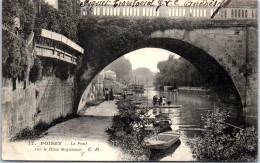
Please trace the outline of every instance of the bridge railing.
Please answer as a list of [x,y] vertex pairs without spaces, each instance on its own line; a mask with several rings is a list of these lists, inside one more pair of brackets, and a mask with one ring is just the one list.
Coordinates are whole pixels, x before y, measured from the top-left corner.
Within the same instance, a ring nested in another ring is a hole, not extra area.
[[35,47],[36,55],[43,57],[52,58],[67,62],[76,65],[77,56],[81,55],[84,53],[84,49],[66,37],[60,34],[44,29],[35,29]]
[[[142,7],[118,7],[114,8],[113,6],[94,6],[90,11],[88,7],[85,7],[81,8],[81,17],[83,18],[88,16],[111,17],[125,17],[138,18],[142,17],[147,18],[151,18],[162,17],[178,19],[179,18],[194,19],[211,19],[211,16],[213,13],[217,8],[209,7],[205,8],[205,7],[198,8],[200,7],[193,8],[187,7],[171,7],[161,6],[157,12],[155,6],[149,7],[148,6]],[[256,8],[222,8],[219,12],[214,18],[215,19],[257,19],[257,12],[258,12]]]

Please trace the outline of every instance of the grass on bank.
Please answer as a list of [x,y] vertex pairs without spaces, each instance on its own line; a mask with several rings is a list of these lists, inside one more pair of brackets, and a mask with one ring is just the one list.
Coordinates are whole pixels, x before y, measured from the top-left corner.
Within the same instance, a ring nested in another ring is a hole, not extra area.
[[39,138],[43,136],[45,131],[46,131],[51,127],[59,123],[72,119],[77,117],[79,115],[73,114],[69,114],[65,116],[60,116],[60,117],[55,119],[50,123],[49,124],[45,122],[40,121],[32,128],[27,127],[25,128],[14,136],[15,137],[11,138],[11,141],[28,140],[34,140]]

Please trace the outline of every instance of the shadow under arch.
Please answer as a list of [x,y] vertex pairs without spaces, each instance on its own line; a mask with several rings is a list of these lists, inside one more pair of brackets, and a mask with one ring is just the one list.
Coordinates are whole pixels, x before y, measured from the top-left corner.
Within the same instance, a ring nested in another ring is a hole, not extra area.
[[[243,102],[240,94],[230,75],[220,63],[208,53],[200,48],[188,42],[181,40],[170,38],[150,38],[143,42],[138,42],[131,46],[126,47],[121,49],[113,54],[109,57],[101,64],[94,67],[90,71],[89,76],[90,76],[88,84],[90,83],[92,79],[108,65],[120,57],[130,52],[135,51],[139,49],[146,48],[158,48],[162,49],[167,50],[180,56],[184,58],[194,65],[201,74],[205,81],[208,85],[216,90],[224,99],[230,96],[231,94],[234,95],[238,102],[237,106],[242,109]],[[84,106],[84,98],[86,90],[81,97],[78,107],[78,113]]]

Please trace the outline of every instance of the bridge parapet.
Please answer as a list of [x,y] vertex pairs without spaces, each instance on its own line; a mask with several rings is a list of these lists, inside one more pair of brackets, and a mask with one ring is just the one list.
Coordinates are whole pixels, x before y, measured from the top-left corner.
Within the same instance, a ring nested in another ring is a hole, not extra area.
[[53,58],[69,63],[76,65],[76,61],[78,56],[82,55],[84,53],[84,49],[66,37],[60,34],[44,29],[35,29],[35,47],[36,55],[43,57]]
[[[88,16],[103,17],[113,17],[146,18],[156,18],[160,17],[176,19],[211,19],[212,13],[218,8],[214,7],[192,7],[178,6],[180,7],[172,6],[162,6],[156,11],[156,6],[149,6],[139,7],[126,6],[114,7],[111,5],[109,6],[95,6],[90,10],[87,6],[81,8],[81,18],[87,18]],[[257,15],[258,11],[257,8],[238,8],[232,7],[234,8],[222,8],[218,13],[213,19],[216,20],[236,19],[240,20],[247,19],[252,19],[257,20]]]

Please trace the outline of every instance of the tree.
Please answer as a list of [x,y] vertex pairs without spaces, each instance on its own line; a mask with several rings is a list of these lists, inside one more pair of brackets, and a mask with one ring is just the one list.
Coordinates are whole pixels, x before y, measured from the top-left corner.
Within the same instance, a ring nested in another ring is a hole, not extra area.
[[71,39],[72,40],[77,41],[77,27],[79,18],[73,10],[73,5],[71,0],[58,0],[58,17],[60,24],[61,34],[62,34],[67,37]]
[[79,19],[79,18],[73,10],[73,6],[71,1],[69,0],[59,0],[58,3],[58,10],[54,8],[54,7],[43,1],[41,1],[41,11],[38,15],[36,19],[36,27],[41,28],[47,29],[61,34],[65,36],[74,41],[78,41],[77,34],[77,27]]
[[37,57],[35,57],[34,60],[34,64],[31,69],[29,75],[29,80],[32,82],[36,82],[38,80],[42,77],[42,64],[41,60]]
[[161,71],[155,76],[155,80],[154,85],[158,87],[158,86],[162,86],[167,85],[173,86],[176,88],[182,86],[203,86],[205,82],[203,80],[200,74],[193,65],[184,59],[182,58],[176,59],[171,55],[170,55],[167,61],[162,61],[157,64],[157,68]]
[[17,15],[16,8],[17,10],[18,4],[18,0],[3,0],[2,5],[3,5],[2,8],[2,21],[3,25],[8,27],[12,28],[14,24],[15,24],[14,19]]
[[[35,7],[32,1],[28,0],[17,0],[13,1],[5,0],[3,2],[3,23],[5,27],[3,31],[3,55],[2,59],[3,67],[3,75],[4,77],[16,79],[17,78],[20,80],[25,80],[28,76],[29,69],[31,68],[32,62],[32,56],[27,49],[25,44],[26,44],[25,40],[26,40],[28,36],[32,31],[34,27]],[[20,22],[20,29],[14,28],[15,18],[19,18]],[[16,35],[17,31],[19,34],[18,36]]]
[[136,78],[136,82],[138,85],[138,83],[140,84],[152,86],[153,80],[154,75],[153,74],[150,69],[144,67],[138,68],[132,71],[131,78],[131,82],[134,82]]
[[205,131],[200,135],[189,141],[194,156],[200,160],[207,161],[256,161],[257,157],[257,130],[253,127],[249,127],[245,129],[234,129],[233,131],[227,130],[228,127],[226,121],[230,117],[228,112],[222,111],[218,108],[217,108],[212,111],[207,112],[206,115],[202,115],[202,120],[204,124]]
[[10,46],[8,53],[9,55],[5,62],[3,64],[3,69],[5,77],[12,78],[14,79],[18,77],[21,72],[20,61],[21,63],[20,50],[19,45],[17,39],[14,39]]
[[117,76],[117,78],[124,80],[126,79],[126,78],[130,73],[132,69],[132,65],[128,59],[127,60],[124,56],[122,57],[121,57],[113,62],[109,65],[107,66],[105,70],[110,70],[115,72]]

